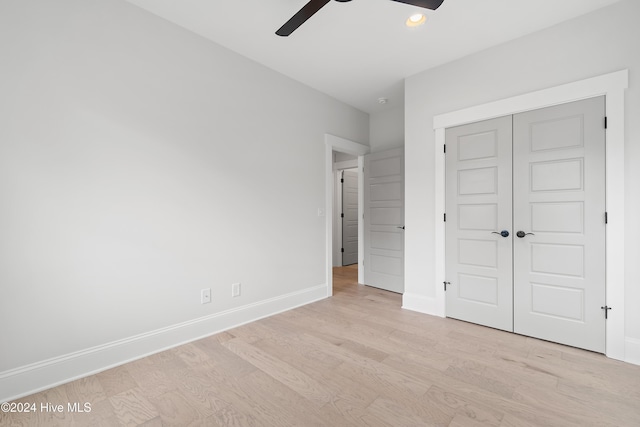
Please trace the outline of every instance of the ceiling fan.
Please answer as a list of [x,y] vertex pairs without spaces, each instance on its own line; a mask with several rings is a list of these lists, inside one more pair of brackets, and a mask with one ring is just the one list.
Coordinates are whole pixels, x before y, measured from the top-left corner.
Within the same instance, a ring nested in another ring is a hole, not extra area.
[[[276,32],[277,35],[287,37],[312,16],[328,3],[332,0],[311,0],[279,29]],[[394,1],[404,3],[427,9],[434,10],[438,8],[442,4],[444,0],[391,0]],[[339,2],[348,2],[352,0],[335,0]]]

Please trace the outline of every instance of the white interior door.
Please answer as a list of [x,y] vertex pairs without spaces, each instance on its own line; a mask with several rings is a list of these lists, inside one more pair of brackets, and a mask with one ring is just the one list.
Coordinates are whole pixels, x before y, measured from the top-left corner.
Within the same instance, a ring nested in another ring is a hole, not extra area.
[[449,283],[446,298],[447,316],[599,352],[605,351],[605,241],[605,163],[604,96],[454,128],[446,130],[447,153],[446,158],[446,273]]
[[345,266],[358,263],[358,174],[357,170],[344,170],[342,176],[342,265]]
[[446,270],[447,283],[446,310],[447,316],[509,331],[513,331],[512,314],[512,241],[511,234],[512,214],[511,183],[512,163],[512,117],[504,117],[449,129],[446,132]]
[[365,208],[364,220],[365,224],[364,242],[365,249],[364,258],[365,284],[399,293],[404,292],[404,157],[403,148],[370,154],[365,156],[364,176]]
[[600,97],[515,115],[514,120],[514,287],[514,332],[600,352],[605,352],[605,317],[601,307],[605,305],[605,97]]

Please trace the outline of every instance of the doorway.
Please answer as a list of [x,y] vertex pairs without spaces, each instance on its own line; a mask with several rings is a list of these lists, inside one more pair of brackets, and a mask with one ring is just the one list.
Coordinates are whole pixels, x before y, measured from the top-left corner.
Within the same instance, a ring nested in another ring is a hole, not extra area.
[[[329,134],[325,134],[325,211],[326,251],[326,272],[327,296],[333,295],[333,271],[335,258],[334,243],[336,239],[335,234],[337,221],[332,213],[334,212],[336,189],[336,184],[334,166],[335,159],[334,152],[348,154],[346,155],[356,156],[356,160],[359,180],[358,197],[358,204],[359,208],[358,216],[361,217],[361,211],[364,204],[363,196],[362,179],[364,160],[364,155],[369,153],[369,147],[346,139]],[[363,254],[363,224],[361,220],[358,225],[358,253]],[[357,265],[357,283],[364,283],[364,271],[362,263],[360,261]]]
[[605,351],[605,319],[607,315],[605,289],[605,98],[599,97],[447,129],[446,180],[446,308],[448,316],[530,336],[600,352]]
[[[358,186],[358,217],[375,219],[368,224],[370,231],[374,225],[382,227],[379,231],[387,236],[404,232],[403,217],[404,196],[403,173],[404,163],[402,149],[395,149],[369,155],[369,147],[325,133],[325,160],[326,208],[323,212],[329,212],[326,216],[327,267],[326,271],[327,285],[327,296],[333,295],[333,282],[335,226],[337,222],[332,214],[335,204],[334,151],[357,156]],[[397,253],[403,250],[403,245],[388,248],[387,243],[395,241],[387,238],[379,239],[365,238],[365,221],[358,221],[358,283],[386,289],[389,276],[403,277],[403,270],[398,273],[397,262],[383,262],[388,259],[398,258]],[[370,270],[365,281],[365,258],[373,253],[373,249],[381,250],[376,259],[369,259],[368,265]],[[369,162],[368,172],[370,181],[365,187],[365,162]],[[375,280],[373,271],[381,277],[380,283],[370,283],[369,274]],[[362,199],[369,196],[368,204]],[[370,208],[368,215],[364,212],[366,208]],[[402,292],[402,289],[395,290],[389,289],[395,292]],[[365,249],[365,240],[369,246]]]
[[359,215],[361,209],[358,160],[358,156],[340,152],[332,151],[333,191],[333,208],[332,212],[333,224],[333,252],[332,257],[333,267],[340,267],[359,263],[360,230]]

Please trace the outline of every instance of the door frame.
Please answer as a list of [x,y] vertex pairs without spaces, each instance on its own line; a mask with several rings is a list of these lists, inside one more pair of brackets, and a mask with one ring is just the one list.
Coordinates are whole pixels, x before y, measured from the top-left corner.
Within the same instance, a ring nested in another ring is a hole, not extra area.
[[[344,138],[329,134],[325,134],[325,217],[326,253],[325,257],[326,263],[326,273],[327,297],[333,296],[333,220],[334,198],[334,187],[333,152],[335,151],[357,156],[358,158],[358,217],[361,218],[364,211],[364,179],[363,175],[364,155],[370,153],[370,147]],[[364,253],[364,222],[359,220],[358,229],[358,283],[365,283],[364,270],[362,262],[362,258]]]
[[[624,122],[625,118],[624,93],[629,83],[628,69],[611,73],[542,90],[439,115],[433,117],[433,126],[435,134],[435,207],[433,228],[435,235],[435,283],[441,283],[445,280],[445,227],[442,218],[445,211],[445,156],[442,148],[445,142],[445,129],[451,127],[566,103],[604,95],[606,99],[606,114],[608,121],[606,136],[606,207],[610,221],[607,226],[606,235],[606,305],[613,307],[606,324],[606,355],[611,358],[625,361],[625,254],[624,243],[625,239],[624,158]],[[445,290],[440,286],[436,286],[434,314],[445,318]]]

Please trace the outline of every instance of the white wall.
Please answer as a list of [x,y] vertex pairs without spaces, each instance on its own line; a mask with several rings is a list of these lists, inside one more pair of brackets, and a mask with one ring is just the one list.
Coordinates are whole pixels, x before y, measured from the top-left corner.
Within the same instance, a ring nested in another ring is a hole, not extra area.
[[404,106],[394,108],[389,108],[379,112],[374,113],[370,115],[370,146],[372,152],[376,152],[383,151],[404,146],[404,138],[405,134],[404,121]]
[[[324,133],[367,143],[369,130],[368,115],[270,70],[120,0],[0,1],[0,201],[0,400],[100,368],[91,357],[103,351],[102,346],[131,346],[130,337],[158,338],[150,331],[166,332],[166,339],[150,343],[143,351],[151,351],[224,327],[215,320],[226,316],[227,324],[247,321],[259,309],[243,316],[242,307],[256,307],[284,297],[278,310],[325,296],[325,219],[317,213],[325,204]],[[200,305],[200,289],[212,288],[212,304]],[[120,363],[125,354],[116,352],[102,359],[104,365]],[[231,283],[242,282],[242,296],[231,299]],[[192,329],[199,319],[208,319],[207,328]],[[126,357],[137,357],[142,349],[131,348]],[[59,373],[53,372],[57,363],[67,363]]]
[[[355,161],[357,165],[357,156],[352,155],[340,152],[333,151],[334,159],[334,165],[337,164],[344,162],[351,161]],[[335,165],[334,168],[335,170]]]
[[428,300],[435,297],[437,284],[433,284],[435,255],[433,246],[434,232],[434,149],[433,116],[445,113],[628,68],[630,73],[630,87],[626,95],[626,118],[625,169],[626,265],[625,275],[627,359],[633,362],[640,354],[640,278],[640,228],[635,218],[640,218],[640,194],[635,183],[640,182],[640,123],[636,118],[640,116],[640,89],[634,83],[640,72],[640,53],[638,46],[640,31],[636,21],[640,13],[640,1],[626,1],[545,30],[408,78],[405,83],[406,141],[406,195],[405,286],[406,292]]

